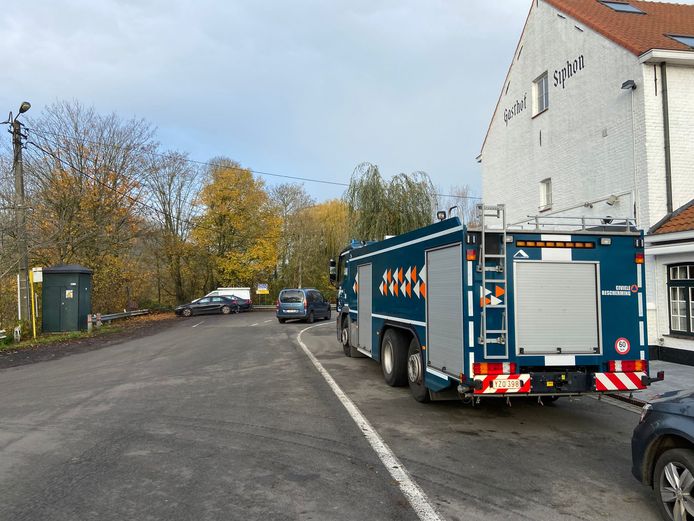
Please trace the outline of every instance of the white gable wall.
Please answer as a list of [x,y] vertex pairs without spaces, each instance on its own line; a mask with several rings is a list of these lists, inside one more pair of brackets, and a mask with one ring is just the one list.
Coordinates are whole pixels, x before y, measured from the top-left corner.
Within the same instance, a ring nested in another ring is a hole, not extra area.
[[[633,215],[631,194],[634,182],[634,146],[632,128],[632,92],[620,89],[622,82],[631,78],[642,87],[643,68],[637,57],[569,17],[559,18],[560,12],[541,0],[531,11],[521,43],[523,51],[514,60],[482,153],[483,197],[486,204],[506,203],[510,223],[539,213],[540,181],[551,177],[553,188],[553,205],[546,214],[559,212],[565,215],[584,215],[624,217]],[[549,110],[534,117],[532,103],[533,81],[545,71],[549,74]],[[582,56],[585,68],[555,87],[554,73]],[[644,118],[643,87],[633,91],[636,127]],[[628,191],[614,206],[596,202],[592,208],[582,207],[583,203]],[[527,96],[527,108],[505,123],[503,113]],[[637,141],[636,159],[645,192],[645,151]],[[643,205],[643,217],[649,221],[647,205]],[[562,211],[579,205],[578,210]]]
[[[483,198],[486,204],[506,203],[510,223],[523,220],[528,215],[574,215],[632,217],[635,171],[638,185],[639,226],[647,230],[667,214],[661,64],[640,64],[639,57],[541,1],[534,3],[520,44],[522,51],[515,56],[482,151]],[[694,199],[694,67],[667,64],[672,174],[673,210]],[[670,331],[666,277],[668,264],[694,260],[693,252],[676,256],[648,254],[646,271],[649,340],[667,347],[694,350],[694,341],[672,335]],[[548,111],[533,117],[533,81],[546,70],[550,79]],[[584,67],[562,85],[554,85],[553,74],[581,55]],[[552,178],[553,203],[550,210],[540,213],[540,181]],[[512,109],[523,101],[525,109],[505,121],[504,112]],[[611,207],[603,200],[612,194],[620,195],[618,203]],[[621,90],[625,80],[635,80],[637,90]]]

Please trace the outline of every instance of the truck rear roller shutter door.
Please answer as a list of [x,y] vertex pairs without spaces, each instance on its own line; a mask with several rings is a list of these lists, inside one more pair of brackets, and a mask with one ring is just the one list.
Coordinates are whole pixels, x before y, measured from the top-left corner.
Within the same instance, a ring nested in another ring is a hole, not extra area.
[[549,262],[516,262],[514,281],[515,303],[516,347],[518,353],[522,349],[524,354],[577,354],[594,353],[599,346],[598,273],[598,265],[593,263]]
[[462,245],[457,245],[427,252],[427,343],[428,359],[430,366],[457,377],[462,371],[463,351],[462,266]]

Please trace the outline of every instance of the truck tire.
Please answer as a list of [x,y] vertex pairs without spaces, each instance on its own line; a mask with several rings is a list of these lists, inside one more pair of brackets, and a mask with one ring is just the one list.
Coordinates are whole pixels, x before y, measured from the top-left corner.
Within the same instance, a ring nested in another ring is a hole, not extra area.
[[343,317],[341,321],[340,339],[343,349],[345,356],[350,357],[352,356],[352,350],[350,346],[349,333],[349,317]]
[[407,382],[407,371],[406,338],[403,333],[395,329],[389,329],[385,332],[381,346],[381,363],[383,375],[386,383],[390,386],[404,386]]
[[421,403],[429,402],[430,398],[429,390],[424,386],[424,364],[422,359],[421,350],[417,340],[414,336],[409,345],[407,363],[407,377],[410,390],[415,400]]

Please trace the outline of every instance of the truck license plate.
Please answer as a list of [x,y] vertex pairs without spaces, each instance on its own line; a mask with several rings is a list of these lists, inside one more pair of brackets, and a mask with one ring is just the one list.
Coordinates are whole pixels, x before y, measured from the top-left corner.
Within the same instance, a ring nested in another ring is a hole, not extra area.
[[517,389],[521,388],[521,381],[517,379],[512,380],[492,380],[492,388],[501,389]]

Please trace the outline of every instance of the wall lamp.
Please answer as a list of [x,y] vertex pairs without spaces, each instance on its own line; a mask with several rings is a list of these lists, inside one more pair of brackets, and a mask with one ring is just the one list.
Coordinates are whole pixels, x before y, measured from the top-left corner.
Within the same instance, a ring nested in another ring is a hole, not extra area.
[[621,86],[621,89],[626,90],[634,90],[638,87],[637,86],[634,80],[625,80]]

